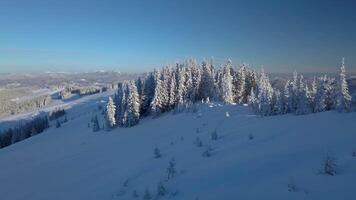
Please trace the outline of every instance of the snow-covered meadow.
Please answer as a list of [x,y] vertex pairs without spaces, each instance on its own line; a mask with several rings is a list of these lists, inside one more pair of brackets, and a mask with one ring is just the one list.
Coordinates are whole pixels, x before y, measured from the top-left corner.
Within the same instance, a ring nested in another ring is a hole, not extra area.
[[[177,114],[167,113],[157,118],[145,118],[136,126],[129,128],[118,128],[108,131],[93,132],[88,125],[94,113],[100,114],[96,107],[85,104],[78,104],[75,108],[82,111],[81,115],[68,111],[69,121],[58,128],[53,127],[40,134],[0,150],[0,189],[1,199],[11,200],[16,199],[36,200],[45,199],[135,199],[135,190],[139,200],[143,199],[145,191],[149,190],[150,196],[154,199],[157,193],[157,186],[160,182],[166,190],[164,195],[160,199],[321,199],[355,199],[356,157],[351,156],[356,149],[356,113],[339,113],[332,111],[297,116],[292,114],[263,117],[255,115],[247,106],[212,104],[199,104],[189,112],[182,112]],[[333,176],[320,174],[321,165],[326,154],[337,158],[337,174]],[[173,157],[175,162],[173,177],[168,180],[167,168]],[[154,148],[159,148],[161,158],[155,158]],[[216,130],[218,140],[212,140],[212,134]],[[196,144],[198,136],[202,146]]]

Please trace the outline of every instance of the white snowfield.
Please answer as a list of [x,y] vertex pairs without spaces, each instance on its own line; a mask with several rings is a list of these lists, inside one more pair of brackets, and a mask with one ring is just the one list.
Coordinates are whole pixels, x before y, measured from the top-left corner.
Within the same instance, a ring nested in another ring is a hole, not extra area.
[[[87,113],[72,119],[70,115],[76,112],[69,112],[69,121],[57,129],[53,127],[43,133],[0,150],[0,200],[87,200],[134,199],[132,191],[137,190],[138,199],[143,199],[144,190],[149,189],[153,200],[156,193],[157,183],[161,180],[169,193],[158,199],[201,200],[269,199],[278,200],[298,200],[302,199],[319,200],[349,200],[356,199],[356,158],[351,155],[356,149],[356,113],[338,113],[333,111],[300,116],[292,115],[283,115],[267,117],[255,116],[247,106],[204,104],[198,106],[198,113],[188,112],[176,114],[167,114],[155,119],[147,118],[132,128],[117,128],[111,131],[92,132],[88,125],[97,106],[82,108]],[[338,174],[334,176],[323,175],[319,173],[323,159],[327,153],[337,158]],[[172,157],[176,161],[176,173],[168,182],[166,170]],[[208,145],[212,148],[211,157],[202,156]],[[203,143],[203,147],[198,147],[192,142],[199,136]],[[161,158],[155,159],[153,153],[156,146],[162,154]],[[219,140],[211,141],[211,134],[216,129]],[[292,182],[295,186],[295,191],[288,191],[288,186]],[[127,180],[127,184],[122,184]]]

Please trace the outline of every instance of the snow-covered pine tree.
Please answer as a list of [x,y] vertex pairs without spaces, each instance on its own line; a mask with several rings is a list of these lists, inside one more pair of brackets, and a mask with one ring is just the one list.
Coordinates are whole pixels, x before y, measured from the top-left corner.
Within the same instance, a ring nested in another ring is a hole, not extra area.
[[256,73],[255,71],[250,69],[248,65],[247,67],[245,68],[249,70],[246,71],[245,86],[245,97],[247,100],[248,102],[249,97],[251,94],[252,89],[253,87],[254,91],[256,91],[257,83],[257,78]]
[[297,109],[298,103],[299,89],[298,74],[295,70],[293,73],[293,81],[291,82],[292,86],[292,90],[290,94],[291,95],[291,99],[290,110],[291,112],[295,113],[296,109]]
[[223,83],[223,68],[219,68],[216,72],[214,79],[215,79],[215,86],[214,90],[215,90],[217,94],[215,95],[215,99],[220,101],[224,101],[224,96],[223,91],[224,93],[223,86],[224,88]]
[[257,94],[259,106],[258,105],[258,110],[261,115],[266,116],[270,115],[272,114],[271,109],[271,102],[273,93],[273,89],[271,85],[268,77],[265,73],[263,68],[261,68],[260,80],[259,81],[257,88]]
[[308,96],[308,90],[306,85],[304,84],[303,75],[300,75],[298,90],[298,94],[297,101],[298,99],[296,110],[296,114],[301,115],[310,113],[310,110]]
[[337,84],[334,78],[330,78],[330,77],[326,79],[326,82],[324,82],[324,90],[325,106],[326,104],[325,110],[331,110],[335,109],[337,96]]
[[140,114],[140,108],[139,97],[135,83],[133,81],[129,81],[131,82],[128,82],[127,87],[128,94],[127,96],[126,114],[127,119],[125,125],[127,127],[131,127],[135,125],[139,122]]
[[166,111],[166,99],[168,99],[165,86],[163,81],[162,80],[162,76],[160,71],[156,71],[154,72],[155,76],[155,90],[153,99],[151,103],[151,112],[155,115],[161,114],[162,113]]
[[106,109],[106,116],[107,126],[105,126],[111,128],[115,127],[116,123],[115,114],[116,116],[116,107],[112,98],[113,97],[109,97],[108,104],[107,102]]
[[116,105],[116,110],[115,114],[116,124],[122,126],[122,121],[123,113],[125,109],[126,103],[126,94],[125,88],[126,88],[124,83],[119,83],[118,86],[117,92],[115,95],[113,100],[115,105]]
[[154,97],[155,91],[155,78],[153,73],[151,71],[146,77],[144,81],[144,86],[142,98],[142,103],[140,107],[140,114],[144,116],[148,115],[150,113],[151,109],[151,103]]
[[195,93],[193,85],[192,72],[192,64],[189,60],[185,62],[185,66],[184,68],[185,72],[184,74],[185,78],[185,82],[184,85],[186,94],[184,96],[184,102],[187,104],[191,104],[194,102],[195,98]]
[[170,109],[174,109],[177,106],[178,102],[177,96],[178,92],[177,79],[177,70],[172,71],[170,79],[169,90],[169,105]]
[[194,97],[193,102],[200,101],[201,99],[199,95],[199,90],[201,82],[201,72],[198,64],[196,60],[192,59],[191,58],[190,64],[191,62],[191,70],[192,78],[192,82]]
[[[143,79],[140,77],[138,77],[135,81],[135,83],[139,97],[140,106],[141,105],[143,104],[144,96],[144,79]],[[140,115],[141,113],[141,107],[140,109]]]
[[186,75],[186,71],[182,64],[179,68],[178,79],[178,89],[177,93],[178,105],[178,109],[182,109],[185,105],[187,102],[186,103],[187,95],[187,84],[186,86],[187,81],[188,80],[186,80],[188,76]]
[[212,63],[210,63],[205,61],[204,60],[202,64],[201,81],[200,86],[199,93],[200,98],[206,100],[207,98],[211,99],[215,99],[214,88],[215,88],[214,79],[214,69]]
[[317,80],[317,91],[315,97],[315,105],[314,112],[320,112],[325,111],[326,106],[325,99],[325,91],[324,84],[326,80],[326,76],[322,77],[319,77]]
[[251,88],[250,96],[249,96],[248,100],[248,104],[252,106],[252,107],[256,112],[258,109],[258,100],[255,94],[254,89],[255,88]]
[[346,79],[345,69],[345,65],[344,58],[342,58],[342,63],[340,69],[340,79],[338,84],[337,93],[337,98],[336,107],[339,112],[347,112],[351,111],[351,96],[350,96],[348,87]]
[[273,91],[272,102],[272,113],[275,115],[283,114],[284,110],[283,112],[284,106],[283,101],[281,97],[281,94],[279,90],[275,90]]
[[232,65],[231,60],[228,60],[224,66],[222,71],[221,90],[222,100],[226,103],[230,104],[234,103],[234,99],[232,83],[232,78],[231,71]]
[[317,85],[318,87],[316,77],[314,77],[313,80],[311,87],[310,94],[310,102],[311,112],[315,112],[316,110],[316,103],[317,105],[316,98],[318,90]]
[[292,106],[293,102],[293,99],[292,94],[293,94],[291,81],[289,80],[287,80],[285,85],[284,88],[283,94],[284,108],[284,113],[290,113],[291,111]]
[[238,86],[235,96],[235,102],[240,104],[245,103],[246,103],[246,70],[246,66],[244,65],[243,64],[239,70],[238,69],[237,76],[238,80],[237,81],[237,88]]

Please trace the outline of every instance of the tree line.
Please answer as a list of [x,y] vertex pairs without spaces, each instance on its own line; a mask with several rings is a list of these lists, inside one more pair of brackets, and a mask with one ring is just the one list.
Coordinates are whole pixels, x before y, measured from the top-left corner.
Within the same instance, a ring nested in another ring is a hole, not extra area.
[[49,104],[51,101],[52,100],[50,95],[44,95],[36,97],[30,99],[22,100],[17,102],[15,101],[10,101],[4,102],[4,104],[0,106],[0,116],[3,115],[14,115],[16,114],[25,112],[35,110],[39,108],[42,108]]
[[221,66],[216,68],[212,61],[203,61],[200,65],[195,59],[188,59],[182,63],[178,63],[174,66],[167,66],[149,73],[145,76],[134,80],[121,83],[118,84],[118,90],[114,97],[109,97],[106,109],[106,119],[108,128],[117,126],[126,127],[130,127],[136,125],[141,117],[151,115],[156,116],[165,112],[173,110],[179,111],[184,109],[199,101],[220,101],[230,104],[249,104],[255,112],[263,116],[294,113],[299,115],[336,109],[341,112],[347,112],[351,111],[351,98],[346,80],[345,67],[344,58],[340,67],[339,79],[332,78],[327,76],[314,77],[312,84],[308,85],[303,76],[294,71],[293,75],[293,79],[286,82],[284,90],[280,90],[272,87],[268,75],[262,68],[260,72],[256,72],[249,65],[243,64],[237,67],[229,60]]
[[28,138],[43,132],[45,129],[49,128],[49,122],[47,114],[45,115],[40,115],[29,120],[20,122],[17,127],[7,129],[2,131],[0,131],[0,148],[2,148],[10,145]]

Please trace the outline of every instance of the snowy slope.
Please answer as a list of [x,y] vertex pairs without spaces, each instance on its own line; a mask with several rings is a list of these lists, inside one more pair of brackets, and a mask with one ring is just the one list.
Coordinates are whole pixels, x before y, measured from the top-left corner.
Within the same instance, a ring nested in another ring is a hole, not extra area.
[[[148,188],[154,196],[157,184],[161,179],[171,194],[176,193],[174,197],[165,196],[161,199],[244,199],[356,199],[355,185],[356,181],[356,157],[351,156],[352,151],[356,150],[356,113],[341,114],[334,112],[327,112],[301,116],[285,115],[262,118],[251,113],[248,107],[236,106],[208,105],[199,105],[197,113],[190,112],[173,115],[167,114],[155,119],[145,119],[137,126],[130,128],[118,128],[112,131],[93,132],[87,126],[96,107],[78,107],[82,114],[72,118],[59,129],[51,128],[43,133],[0,150],[0,189],[1,199],[11,200],[16,199],[36,200],[121,199],[133,199],[132,192],[136,189],[142,200],[144,190]],[[335,176],[319,175],[318,171],[326,152],[338,158],[339,174]],[[169,160],[175,157],[177,174],[172,180],[165,181]],[[202,154],[208,144],[213,149],[211,157],[203,157]],[[162,158],[156,159],[152,157],[155,145],[161,150]],[[192,143],[198,135],[202,139],[204,146],[199,148]],[[287,186],[293,180],[297,187],[297,192],[289,192]],[[211,134],[216,128],[219,138],[216,142],[211,140]],[[248,139],[251,133],[255,139]],[[128,179],[127,187],[122,185]]]

